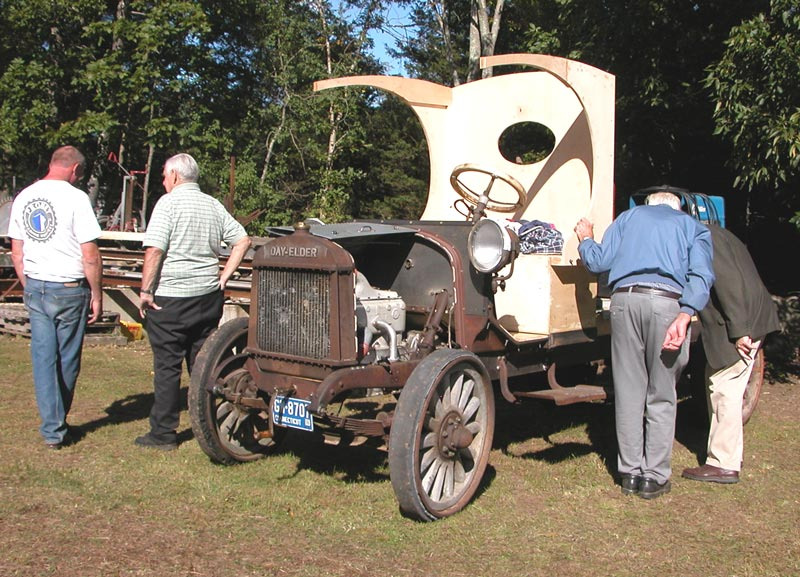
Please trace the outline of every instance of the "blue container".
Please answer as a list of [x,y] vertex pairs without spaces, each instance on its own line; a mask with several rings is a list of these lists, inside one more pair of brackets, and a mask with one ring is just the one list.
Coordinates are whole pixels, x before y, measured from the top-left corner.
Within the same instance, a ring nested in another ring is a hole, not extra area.
[[725,202],[722,196],[711,196],[701,193],[690,192],[686,189],[667,186],[660,186],[639,190],[633,193],[629,200],[629,208],[644,204],[647,196],[651,193],[660,191],[671,192],[680,198],[683,210],[704,224],[713,223],[725,228]]

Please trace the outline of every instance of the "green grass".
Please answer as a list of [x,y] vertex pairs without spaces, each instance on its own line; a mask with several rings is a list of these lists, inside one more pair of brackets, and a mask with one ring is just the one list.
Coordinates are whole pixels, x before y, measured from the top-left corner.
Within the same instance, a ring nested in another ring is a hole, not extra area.
[[462,513],[435,523],[416,523],[400,516],[392,491],[385,452],[369,447],[332,447],[298,433],[289,435],[280,453],[261,461],[229,467],[212,464],[191,437],[187,413],[182,413],[180,449],[169,453],[139,449],[131,441],[147,430],[147,416],[152,398],[151,354],[147,346],[87,347],[71,420],[87,432],[80,443],[56,453],[45,450],[39,437],[26,340],[0,337],[0,387],[6,394],[0,406],[0,525],[0,576],[249,576],[262,575],[337,576],[502,575],[593,576],[688,575],[762,577],[800,575],[799,521],[800,389],[796,375],[790,382],[765,384],[765,395],[746,431],[746,456],[742,482],[733,486],[706,485],[679,479],[680,469],[697,464],[696,450],[704,445],[705,433],[681,406],[673,466],[673,493],[652,502],[622,496],[612,477],[615,454],[612,407],[603,404],[562,407],[528,404],[512,406],[498,399],[498,426],[489,471],[478,496]]

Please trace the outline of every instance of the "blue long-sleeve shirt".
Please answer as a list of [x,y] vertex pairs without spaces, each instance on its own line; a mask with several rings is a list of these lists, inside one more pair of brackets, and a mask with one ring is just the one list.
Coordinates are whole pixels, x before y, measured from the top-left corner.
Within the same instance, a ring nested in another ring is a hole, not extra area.
[[635,284],[672,287],[681,296],[679,300],[681,311],[691,315],[705,307],[709,297],[709,292],[714,280],[712,264],[712,244],[709,229],[685,213],[664,205],[641,205],[622,212],[605,232],[601,243],[586,238],[579,245],[579,253],[588,270],[596,274],[609,271],[609,284],[612,289]]

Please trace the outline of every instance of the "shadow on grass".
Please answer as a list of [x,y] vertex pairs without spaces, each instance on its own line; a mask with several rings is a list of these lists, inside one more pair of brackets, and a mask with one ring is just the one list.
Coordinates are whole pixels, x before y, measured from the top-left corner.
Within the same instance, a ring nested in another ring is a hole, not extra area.
[[[518,458],[537,460],[553,464],[560,463],[575,457],[595,453],[600,457],[610,476],[616,477],[616,454],[617,448],[615,435],[613,405],[609,403],[584,403],[562,406],[558,406],[548,401],[528,400],[515,404],[508,403],[503,398],[497,398],[497,421],[494,445],[506,454],[511,456],[510,445],[534,439],[542,439],[551,446],[542,449],[514,455]],[[579,426],[583,426],[588,437],[588,442],[559,442],[552,439],[557,433]]]
[[709,423],[704,400],[693,397],[688,397],[679,401],[677,414],[675,439],[687,449],[695,455],[698,464],[703,464],[706,458]]
[[[289,429],[279,448],[278,453],[295,455],[298,459],[293,477],[305,470],[336,477],[345,483],[382,482],[389,480],[387,452],[383,439],[378,437],[359,438],[349,431],[336,431],[337,439],[329,434],[327,443],[322,432],[331,432],[324,428],[317,428],[313,433]],[[348,400],[346,406],[347,416],[355,418],[375,418],[376,412],[393,408],[393,403],[386,404],[386,401],[375,401],[366,398]]]
[[[347,444],[354,439],[345,433],[342,444],[326,444],[321,433],[307,433],[290,429],[280,447],[279,453],[293,455],[298,459],[294,473],[289,477],[294,477],[302,471],[308,471],[333,476],[346,483],[378,483],[390,481],[387,448],[382,439],[371,438],[361,444]],[[355,413],[374,414],[379,404],[367,400],[348,402],[348,409]],[[474,496],[476,498],[486,491],[496,476],[496,471],[492,466],[488,465]],[[392,408],[391,404],[380,407],[384,409]]]
[[[594,453],[601,459],[610,477],[618,481],[617,458],[617,446],[613,403],[583,403],[561,406],[545,401],[527,400],[517,404],[511,404],[498,397],[497,404],[497,422],[494,446],[510,456],[510,445],[540,438],[550,445],[545,448],[512,455],[518,458],[537,460],[553,464],[557,464],[573,458]],[[704,462],[708,429],[697,403],[690,398],[679,399],[676,422],[676,440],[697,456],[698,462]],[[562,441],[552,440],[556,434],[577,427],[584,427],[589,442]]]
[[389,480],[387,452],[383,450],[373,441],[360,445],[334,445],[325,443],[321,434],[307,433],[289,430],[278,452],[295,455],[298,459],[293,477],[305,470],[336,477],[346,483],[381,482]]
[[[79,426],[82,432],[82,436],[106,426],[148,419],[154,400],[154,393],[138,393],[114,401],[104,409],[106,416],[80,424]],[[194,439],[191,427],[178,432],[177,439],[179,444]],[[185,412],[188,408],[188,387],[182,387],[180,391],[180,410]]]
[[[613,403],[580,403],[572,405],[558,406],[548,401],[528,400],[515,404],[509,403],[497,393],[496,398],[496,420],[493,447],[515,458],[537,460],[556,465],[574,458],[594,453],[598,455],[611,478],[618,480],[615,423]],[[345,483],[380,483],[390,480],[386,448],[381,439],[371,438],[361,444],[347,444],[354,439],[345,437],[340,444],[326,443],[320,431],[311,433],[289,429],[274,454],[293,455],[296,459],[295,471],[286,478],[295,477],[304,470],[335,477]],[[678,406],[676,429],[676,440],[697,456],[698,462],[705,457],[707,422],[698,417],[698,404],[689,399],[680,399]],[[98,426],[147,418],[153,397],[152,393],[132,396],[113,403],[106,411],[109,417],[93,422],[90,426]],[[549,447],[520,454],[510,452],[510,446],[537,438],[549,443]],[[552,439],[559,433],[577,427],[584,427],[588,442],[571,441],[562,442]],[[488,489],[498,472],[489,464],[476,493],[475,498]],[[348,404],[350,410],[368,413],[375,409],[375,403],[363,401]],[[191,428],[179,433],[179,443],[193,439]],[[185,409],[186,397],[184,388],[182,403]]]

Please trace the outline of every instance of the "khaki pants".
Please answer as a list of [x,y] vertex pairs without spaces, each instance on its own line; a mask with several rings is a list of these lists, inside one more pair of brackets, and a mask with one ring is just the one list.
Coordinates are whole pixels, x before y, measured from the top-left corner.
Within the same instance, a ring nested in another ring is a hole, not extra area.
[[[752,358],[748,361],[741,359],[733,365],[712,373],[710,367],[706,366],[706,376],[708,388],[708,401],[710,413],[710,429],[708,443],[706,464],[730,470],[740,471],[743,454],[743,439],[742,406],[744,394],[754,365]],[[755,351],[761,342],[757,342]]]

